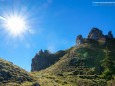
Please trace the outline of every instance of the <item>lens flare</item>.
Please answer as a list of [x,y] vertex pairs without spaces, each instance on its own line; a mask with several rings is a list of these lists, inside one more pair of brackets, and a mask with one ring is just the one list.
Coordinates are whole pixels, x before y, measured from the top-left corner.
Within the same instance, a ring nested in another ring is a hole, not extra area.
[[8,37],[10,34],[10,37],[17,38],[18,37],[19,38],[24,37],[25,33],[30,31],[29,28],[27,21],[25,17],[20,15],[15,15],[9,14],[6,16],[0,16],[0,20],[2,20],[1,23],[2,21],[2,25],[4,29],[4,31],[8,33]]
[[24,19],[20,17],[16,16],[12,16],[10,17],[5,20],[7,22],[5,23],[6,25],[5,24],[6,28],[11,35],[15,36],[19,36],[23,34],[26,30],[26,23]]

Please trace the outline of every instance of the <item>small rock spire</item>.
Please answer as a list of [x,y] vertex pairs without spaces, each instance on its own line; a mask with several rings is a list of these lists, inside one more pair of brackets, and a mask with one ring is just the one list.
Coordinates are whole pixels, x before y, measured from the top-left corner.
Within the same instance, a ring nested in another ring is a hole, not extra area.
[[76,41],[77,47],[78,45],[83,43],[83,39],[82,35],[78,35],[76,39]]
[[108,34],[108,38],[112,39],[113,37],[112,31],[109,31]]
[[42,49],[39,51],[39,55],[42,55],[43,54],[43,50]]

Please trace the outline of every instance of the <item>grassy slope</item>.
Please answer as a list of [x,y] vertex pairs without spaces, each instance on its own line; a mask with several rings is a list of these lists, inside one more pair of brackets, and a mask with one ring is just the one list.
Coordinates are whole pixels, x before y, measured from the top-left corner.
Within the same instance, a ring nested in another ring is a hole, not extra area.
[[37,77],[36,78],[42,86],[105,86],[107,85],[107,81],[105,79],[101,79],[99,76],[101,70],[100,67],[100,63],[103,59],[105,57],[104,48],[102,45],[102,43],[99,43],[95,41],[91,40],[85,40],[85,43],[77,47],[75,46],[67,50],[67,54],[64,55],[58,62],[46,69],[39,72],[33,72],[32,74]]
[[29,73],[15,65],[13,65],[13,63],[7,61],[0,58],[0,86],[27,86],[28,83],[28,86],[32,86],[30,85],[34,84],[35,80],[34,79]]
[[[104,51],[104,47],[97,43],[97,42],[90,40],[85,40],[85,43],[77,47],[75,46],[65,51],[68,52],[62,57],[61,58],[58,62],[46,69],[38,72],[34,72],[30,74],[24,70],[14,65],[10,62],[8,62],[2,59],[0,59],[0,86],[38,86],[34,84],[38,83],[42,86],[107,86],[107,82],[105,79],[101,79],[99,75],[101,70],[100,67],[100,62],[102,61],[105,54]],[[108,82],[108,85],[111,86],[111,84],[113,84],[112,86],[114,86],[115,84],[115,79]]]

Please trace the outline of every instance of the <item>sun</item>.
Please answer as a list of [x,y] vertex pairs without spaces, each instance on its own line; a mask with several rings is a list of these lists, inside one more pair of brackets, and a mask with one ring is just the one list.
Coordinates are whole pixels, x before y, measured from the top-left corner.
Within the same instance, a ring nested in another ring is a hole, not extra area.
[[12,35],[16,37],[21,35],[25,32],[26,28],[26,22],[22,17],[16,16],[11,16],[5,19],[5,26],[8,32]]
[[10,12],[6,13],[4,15],[0,16],[0,23],[2,27],[1,30],[2,28],[3,33],[7,34],[7,36],[6,34],[7,38],[13,39],[17,39],[21,40],[25,39],[26,36],[32,34],[34,34],[35,31],[32,29],[32,23],[34,22],[29,20],[32,18],[29,18],[29,15],[25,13],[26,14],[24,14],[20,12],[20,14],[16,12],[12,13],[14,12]]

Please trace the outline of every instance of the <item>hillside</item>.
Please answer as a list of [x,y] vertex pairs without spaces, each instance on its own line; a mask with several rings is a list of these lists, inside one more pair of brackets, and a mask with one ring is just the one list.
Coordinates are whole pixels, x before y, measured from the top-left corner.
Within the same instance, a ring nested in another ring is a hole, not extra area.
[[0,86],[34,86],[35,82],[35,79],[27,72],[23,69],[18,67],[18,66],[12,64],[14,63],[10,62],[9,62],[0,58]]
[[[100,69],[101,71],[100,64],[101,66],[100,62],[103,58],[104,54],[104,52],[103,48],[102,48],[95,43],[90,44],[88,43],[84,43],[86,44],[82,44],[78,47],[74,46],[67,50],[69,52],[63,56],[59,61],[50,67],[46,69],[39,72],[34,72],[32,73],[36,75],[34,76],[40,77],[39,79],[38,77],[38,81],[41,82],[43,86],[46,86],[46,85],[42,83],[50,83],[48,86],[54,86],[56,83],[56,86],[67,86],[65,85],[70,86],[88,86],[87,84],[94,86],[95,83],[96,85],[103,84],[100,86],[105,86],[106,84],[106,80],[102,79],[99,79],[98,75],[100,74]],[[86,42],[91,42],[91,40],[86,40]],[[44,78],[41,80],[41,77]],[[43,82],[42,80],[43,80],[45,81]],[[96,50],[95,48],[96,46]]]
[[[44,70],[42,70],[38,72],[32,72],[33,76],[36,76],[36,78],[41,85],[42,86],[114,86],[115,84],[115,71],[114,73],[115,65],[115,57],[114,59],[115,53],[114,54],[115,48],[115,40],[112,36],[111,32],[109,32],[109,34],[105,36],[101,33],[103,32],[99,30],[94,28],[95,29],[92,29],[88,36],[88,38],[82,38],[82,35],[78,36],[76,42],[77,42],[77,46],[74,46],[69,49],[65,50],[67,53],[62,57],[61,57],[59,61],[58,61],[53,65],[52,65]],[[107,67],[108,63],[111,68],[108,68],[104,66],[102,66],[103,63],[107,63],[105,62],[108,62]],[[111,61],[106,61],[106,57],[110,56],[111,54]],[[106,51],[109,51],[110,55],[107,55]],[[111,69],[111,70],[109,73],[109,69]],[[112,66],[111,64],[112,61]],[[113,53],[110,53],[111,52]],[[45,84],[46,83],[48,84]]]
[[[105,59],[104,58],[104,48],[98,45],[96,41],[90,40],[86,40],[84,44],[81,44],[81,45],[77,47],[75,46],[69,49],[67,53],[67,54],[64,55],[58,62],[47,69],[45,70],[52,74],[57,74],[67,72],[77,72],[75,73],[79,72],[77,73],[80,74],[80,71],[77,70],[80,70],[82,69],[85,70],[87,69],[86,73],[82,73],[85,74],[89,74],[87,73],[91,74],[91,72],[99,71],[101,70],[100,66],[99,68],[101,60]],[[95,69],[95,71],[88,71],[88,67],[89,68]],[[88,43],[89,42],[91,43]]]
[[0,58],[0,86],[115,86],[115,52],[115,39],[113,36],[111,31],[109,31],[108,35],[104,35],[101,30],[97,29],[98,28],[93,28],[90,32],[88,36],[88,38],[83,38],[82,35],[78,35],[76,39],[76,45],[69,48],[70,49],[65,50],[61,50],[55,53],[52,53],[47,50],[44,51],[40,50],[40,52],[36,54],[34,58],[32,60],[32,71],[33,72],[29,73],[23,69],[15,65],[11,62],[9,62]]

